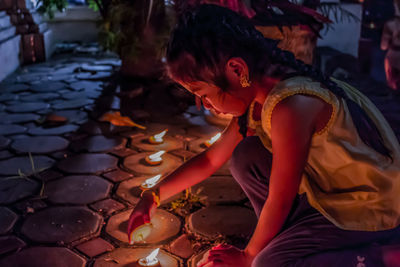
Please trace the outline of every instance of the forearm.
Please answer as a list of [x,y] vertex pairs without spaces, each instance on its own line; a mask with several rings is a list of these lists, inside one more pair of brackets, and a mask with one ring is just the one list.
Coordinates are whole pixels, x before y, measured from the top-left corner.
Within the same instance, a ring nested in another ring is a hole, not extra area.
[[206,151],[198,155],[197,155],[182,165],[171,174],[162,181],[159,185],[160,199],[161,201],[165,200],[182,191],[202,181],[213,174],[217,170],[219,166],[214,166],[209,162]]
[[265,248],[272,239],[278,234],[282,227],[290,211],[291,207],[291,203],[286,203],[279,201],[274,203],[267,200],[261,212],[259,220],[255,230],[252,237],[247,246],[245,250],[248,255],[253,258],[264,248]]

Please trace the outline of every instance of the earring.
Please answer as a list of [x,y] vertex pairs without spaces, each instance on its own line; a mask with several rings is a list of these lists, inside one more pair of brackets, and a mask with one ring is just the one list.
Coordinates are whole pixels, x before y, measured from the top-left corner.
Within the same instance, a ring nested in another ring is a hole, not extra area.
[[247,76],[245,75],[241,75],[240,78],[240,83],[243,88],[250,87],[251,83],[251,81],[249,81]]

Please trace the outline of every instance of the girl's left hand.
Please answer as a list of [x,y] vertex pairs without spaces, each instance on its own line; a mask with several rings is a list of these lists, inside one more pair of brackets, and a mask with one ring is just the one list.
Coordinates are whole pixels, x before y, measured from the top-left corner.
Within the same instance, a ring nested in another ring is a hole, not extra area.
[[250,267],[253,259],[242,250],[230,245],[219,245],[214,247],[210,250],[203,256],[202,260],[198,262],[197,267]]

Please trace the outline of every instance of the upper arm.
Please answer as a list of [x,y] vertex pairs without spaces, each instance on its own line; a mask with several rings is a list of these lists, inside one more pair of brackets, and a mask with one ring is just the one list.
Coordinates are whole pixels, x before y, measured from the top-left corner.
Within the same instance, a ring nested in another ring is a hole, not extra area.
[[298,191],[302,175],[307,159],[312,136],[316,130],[316,124],[318,117],[324,106],[324,102],[320,99],[314,97],[301,95],[295,95],[285,99],[276,105],[272,113],[271,124],[271,135],[273,158],[271,173],[269,197],[270,201],[281,201],[290,206]]

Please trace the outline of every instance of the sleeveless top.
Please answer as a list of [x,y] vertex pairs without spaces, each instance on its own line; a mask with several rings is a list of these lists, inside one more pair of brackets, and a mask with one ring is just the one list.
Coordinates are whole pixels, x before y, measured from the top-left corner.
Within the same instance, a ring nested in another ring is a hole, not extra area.
[[293,77],[277,84],[269,94],[263,105],[260,121],[254,121],[253,116],[254,102],[249,109],[248,127],[254,130],[268,150],[272,153],[271,134],[271,116],[276,105],[284,99],[296,94],[301,94],[315,96],[330,104],[333,111],[326,127],[313,135],[309,151],[308,159],[303,173],[299,193],[306,193],[309,203],[337,227],[348,230],[373,231],[392,229],[400,224],[400,145],[392,129],[384,117],[371,101],[356,89],[345,83],[332,78],[340,87],[344,89],[348,96],[362,107],[377,126],[387,147],[392,152],[393,162],[366,145],[360,138],[354,125],[345,100],[337,98],[333,93],[322,87],[320,83],[305,77]]

